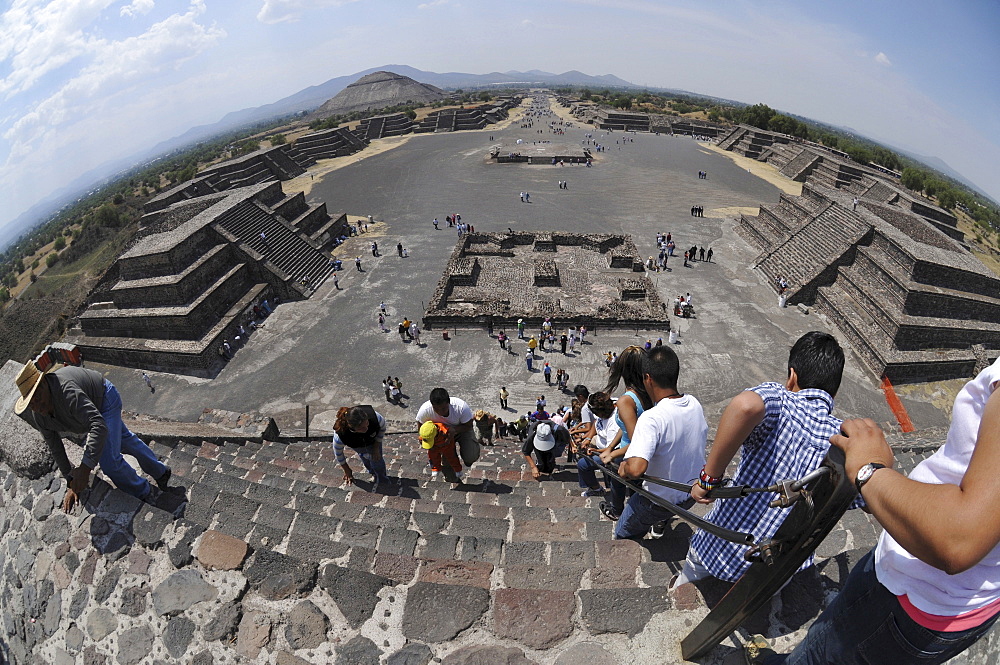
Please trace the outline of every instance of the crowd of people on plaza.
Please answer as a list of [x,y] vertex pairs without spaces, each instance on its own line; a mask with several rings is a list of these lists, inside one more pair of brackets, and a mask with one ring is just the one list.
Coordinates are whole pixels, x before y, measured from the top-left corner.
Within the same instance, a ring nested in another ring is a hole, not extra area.
[[[1000,359],[982,370],[957,395],[945,444],[906,476],[896,471],[894,454],[881,429],[870,419],[844,421],[832,414],[846,364],[843,349],[832,335],[815,331],[802,335],[789,349],[786,374],[738,392],[723,409],[711,446],[705,412],[697,397],[683,389],[681,358],[662,338],[603,354],[608,378],[596,393],[581,383],[570,388],[568,370],[551,366],[550,354],[573,356],[576,344],[588,344],[586,325],[557,331],[552,318],[545,318],[536,332],[518,318],[515,339],[501,329],[496,336],[501,351],[514,354],[514,339],[525,343],[525,364],[531,372],[540,351],[547,354],[539,371],[570,403],[551,406],[543,393],[523,412],[511,407],[507,385],[497,391],[500,416],[435,387],[416,411],[407,440],[394,451],[397,456],[426,454],[429,480],[462,485],[485,447],[511,442],[520,451],[508,460],[535,480],[575,478],[582,498],[600,499],[595,509],[614,524],[614,539],[662,539],[675,515],[700,503],[711,506],[704,519],[718,527],[750,534],[755,544],[772,540],[789,511],[772,504],[772,491],[716,500],[712,492],[728,485],[762,488],[803,477],[820,466],[832,446],[843,450],[845,471],[858,491],[851,507],[869,511],[883,528],[876,546],[856,563],[840,589],[790,656],[775,654],[765,638],[756,634],[746,646],[747,663],[944,663],[985,636],[1000,615],[1000,482],[995,471],[1000,462]],[[98,465],[120,490],[150,503],[170,488],[171,471],[122,421],[122,400],[116,387],[95,370],[36,359],[28,362],[15,379],[19,395],[13,412],[41,435],[66,481],[62,510],[72,511]],[[377,489],[394,485],[383,447],[389,422],[370,404],[338,408],[331,443],[346,484],[358,483],[348,455],[352,449]],[[710,578],[734,583],[749,569],[745,546],[696,528],[672,588]],[[672,233],[656,233],[659,260],[646,262],[650,270],[664,270],[676,247]],[[400,406],[406,397],[398,375],[381,380],[386,402]],[[73,465],[64,451],[64,435],[84,435],[82,461]],[[404,315],[396,328],[402,342],[420,342],[420,327]],[[252,332],[273,310],[265,299],[254,306],[246,322]],[[250,333],[240,324],[233,343],[224,339],[218,353],[228,360]],[[684,261],[712,261],[713,249],[694,246],[684,252]],[[686,317],[695,312],[691,293],[675,298],[674,313]],[[529,128],[552,113],[539,107],[528,112],[522,128]],[[444,219],[460,233],[475,230],[455,214]],[[388,308],[381,302],[376,313],[380,330],[387,333]],[[648,480],[652,477],[688,484],[689,490],[672,489]],[[151,483],[123,459],[132,455]],[[351,235],[368,232],[368,224],[359,219]],[[775,285],[783,295],[789,283],[779,274]],[[551,122],[550,130],[560,134],[564,125]],[[371,242],[372,257],[380,256],[376,240]],[[148,389],[155,391],[149,375],[142,373]],[[811,555],[799,570],[813,566]],[[408,255],[400,242],[398,256]]]

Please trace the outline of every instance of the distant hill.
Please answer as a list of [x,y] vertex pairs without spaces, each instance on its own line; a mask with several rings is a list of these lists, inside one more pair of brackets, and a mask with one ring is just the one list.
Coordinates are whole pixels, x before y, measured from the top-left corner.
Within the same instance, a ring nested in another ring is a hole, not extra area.
[[534,70],[527,72],[510,71],[505,73],[495,72],[481,75],[455,72],[445,73],[426,72],[406,65],[387,65],[364,70],[348,76],[337,77],[266,105],[228,113],[216,123],[194,127],[178,137],[162,142],[143,155],[139,160],[188,146],[227,131],[284,116],[313,111],[335,96],[349,85],[365,75],[383,71],[408,77],[418,82],[445,89],[495,87],[507,85],[516,86],[576,85],[598,87],[622,87],[637,88],[638,86],[612,75],[593,76],[574,71],[556,74]]
[[323,118],[337,114],[344,114],[356,111],[374,110],[405,103],[414,103],[425,104],[445,99],[446,93],[436,86],[418,82],[407,76],[385,71],[378,71],[364,76],[349,85],[321,105],[314,113],[315,117]]

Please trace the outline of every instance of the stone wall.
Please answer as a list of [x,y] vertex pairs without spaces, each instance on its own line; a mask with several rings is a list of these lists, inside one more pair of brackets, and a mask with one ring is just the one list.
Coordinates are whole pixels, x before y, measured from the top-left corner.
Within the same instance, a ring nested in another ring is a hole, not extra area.
[[[635,272],[644,273],[636,248],[628,236],[605,234],[576,234],[556,232],[479,233],[466,234],[459,240],[423,318],[424,327],[480,327],[491,321],[498,326],[513,326],[520,317],[533,326],[552,316],[562,325],[585,325],[589,328],[616,327],[669,330],[669,313],[646,276],[637,277]],[[627,302],[622,300],[621,273],[628,275]],[[596,296],[592,280],[606,280],[608,289],[599,289],[602,295]],[[613,298],[607,296],[608,291],[619,295]]]

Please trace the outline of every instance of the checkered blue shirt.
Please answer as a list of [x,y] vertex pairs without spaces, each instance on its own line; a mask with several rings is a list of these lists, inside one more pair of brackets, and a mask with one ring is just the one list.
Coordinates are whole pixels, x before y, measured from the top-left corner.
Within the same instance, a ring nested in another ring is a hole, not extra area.
[[[842,420],[832,416],[833,398],[823,390],[807,388],[793,393],[778,383],[769,382],[750,389],[764,399],[765,417],[743,443],[741,457],[734,480],[734,484],[764,488],[784,479],[796,479],[819,467],[830,446],[830,437],[839,432]],[[743,498],[717,500],[706,519],[715,524],[734,530],[751,533],[755,543],[773,536],[791,508],[770,508],[767,504],[777,496],[772,493],[755,493]],[[734,583],[751,564],[743,559],[747,546],[723,540],[699,529],[692,538],[690,546],[713,576]],[[799,570],[812,566],[814,560],[811,554]]]

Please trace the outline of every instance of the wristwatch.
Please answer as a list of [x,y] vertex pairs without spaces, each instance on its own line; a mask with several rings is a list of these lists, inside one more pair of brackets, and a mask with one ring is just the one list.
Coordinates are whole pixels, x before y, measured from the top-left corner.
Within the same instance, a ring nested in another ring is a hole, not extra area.
[[859,494],[863,486],[869,481],[873,474],[877,469],[886,468],[885,464],[875,463],[868,463],[860,468],[857,474],[855,481]]

